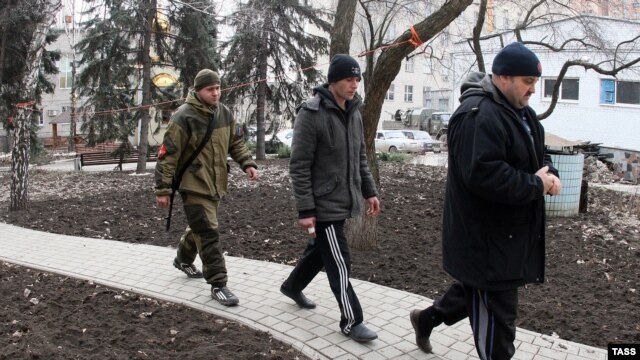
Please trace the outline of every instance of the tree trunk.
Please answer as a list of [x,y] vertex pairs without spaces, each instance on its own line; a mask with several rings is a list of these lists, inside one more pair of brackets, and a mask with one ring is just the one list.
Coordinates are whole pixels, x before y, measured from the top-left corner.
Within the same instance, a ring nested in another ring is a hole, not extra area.
[[28,108],[18,107],[15,122],[15,127],[13,133],[13,142],[11,166],[12,179],[11,177],[10,210],[23,210],[28,208],[28,176],[30,144],[30,136],[29,132],[30,126],[30,119],[33,111],[31,103]]
[[70,39],[69,37],[72,52],[71,75],[71,104],[70,123],[68,143],[68,152],[75,152],[76,148],[75,140],[76,132],[77,95],[76,93],[77,89],[76,78],[77,69],[76,58],[76,52],[75,48],[76,42],[75,15],[75,1],[71,1],[72,11],[71,22],[70,26],[71,30]]
[[[391,83],[400,71],[402,60],[415,50],[415,46],[407,42],[412,36],[409,28],[394,42],[403,44],[387,49],[379,55],[373,67],[366,69],[365,80],[365,98],[362,113],[365,139],[368,155],[368,162],[372,170],[376,172],[377,183],[379,183],[375,158],[375,150],[374,139],[380,117],[385,95]],[[449,0],[440,9],[414,26],[415,30],[423,41],[431,39],[445,28],[471,4],[474,0]],[[375,222],[360,219],[356,219],[351,225],[349,230],[351,244],[365,248],[372,249],[377,246],[377,238],[375,230],[366,226],[374,226]],[[368,55],[367,64],[374,64],[373,53]]]
[[330,47],[329,58],[331,59],[335,54],[342,53],[347,54],[349,53],[353,26],[357,3],[357,0],[342,0],[338,2],[335,16],[334,23],[330,36]]
[[265,137],[265,117],[266,95],[268,83],[266,82],[268,69],[267,67],[268,59],[268,52],[266,46],[268,42],[268,32],[266,29],[266,20],[263,19],[265,28],[262,33],[262,39],[258,55],[258,62],[257,77],[258,81],[257,85],[256,116],[257,137],[256,150],[256,160],[266,160]]
[[[145,14],[147,27],[143,37],[143,47],[141,55],[142,71],[142,97],[139,138],[138,149],[138,157],[136,173],[144,173],[146,169],[149,127],[150,118],[149,111],[151,104],[151,66],[150,53],[153,30],[154,18],[156,16],[157,0],[153,0],[146,2],[141,2],[142,9]],[[149,8],[144,9],[145,5]]]
[[9,211],[23,210],[28,208],[28,199],[30,136],[30,130],[39,71],[47,33],[55,20],[54,14],[60,6],[60,0],[50,0],[42,3],[43,14],[49,14],[43,17],[43,22],[36,24],[25,58],[25,68],[22,85],[19,91],[19,97],[22,103],[16,105],[17,111],[13,136],[13,144],[11,166],[10,206]]
[[[368,216],[366,214],[366,203],[360,197],[358,201],[363,201],[363,211],[358,216],[348,220],[346,229],[347,239],[351,248],[361,250],[370,250],[378,248],[377,227],[377,218]],[[373,156],[368,156],[368,163],[370,171],[374,179],[376,184],[380,184],[379,171],[377,160],[375,156],[375,145],[372,143],[367,145],[367,154],[374,154]]]
[[[366,211],[363,211],[361,214],[348,220],[346,230],[346,234],[350,248],[360,250],[369,250],[376,249],[378,245],[377,238],[377,217],[366,216]],[[362,205],[366,207],[366,204]]]

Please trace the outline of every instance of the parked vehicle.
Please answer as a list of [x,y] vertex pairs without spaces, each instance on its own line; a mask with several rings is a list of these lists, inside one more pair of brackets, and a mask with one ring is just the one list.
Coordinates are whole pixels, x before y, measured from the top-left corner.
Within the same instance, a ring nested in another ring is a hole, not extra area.
[[418,152],[421,144],[416,140],[409,139],[399,130],[378,130],[375,139],[375,148],[377,152],[390,153],[404,152],[408,153],[413,152]]
[[396,130],[419,130],[428,132],[432,137],[446,145],[446,139],[448,123],[451,116],[450,112],[439,111],[431,108],[415,108],[408,109],[404,112],[398,109],[394,115],[392,121],[383,121],[383,129]]
[[414,130],[402,130],[402,132],[408,139],[415,140],[419,141],[419,147],[417,152],[422,153],[430,152],[439,153],[442,149],[442,145],[440,141],[432,139],[432,137],[426,131]]
[[438,140],[446,143],[446,137],[449,120],[452,114],[449,112],[434,112],[427,116],[421,119],[419,129],[427,132]]

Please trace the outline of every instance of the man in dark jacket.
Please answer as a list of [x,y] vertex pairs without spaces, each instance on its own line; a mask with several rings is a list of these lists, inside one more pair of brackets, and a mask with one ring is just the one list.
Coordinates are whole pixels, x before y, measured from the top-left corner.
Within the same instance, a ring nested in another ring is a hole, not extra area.
[[376,187],[368,167],[363,132],[362,118],[359,110],[360,102],[355,96],[361,77],[359,63],[348,55],[338,54],[332,59],[328,73],[328,83],[314,89],[314,97],[302,104],[298,112],[294,127],[291,158],[289,168],[295,195],[297,209],[299,213],[298,224],[306,230],[311,238],[300,260],[281,287],[281,292],[304,308],[314,308],[315,304],[301,293],[324,266],[332,290],[341,310],[340,328],[344,334],[359,342],[370,341],[377,338],[377,334],[364,326],[361,306],[349,280],[350,270],[350,255],[348,245],[343,231],[345,220],[361,212],[361,195],[368,204],[367,215],[378,216],[380,208]]
[[[246,146],[231,112],[227,107],[219,102],[221,92],[219,75],[210,69],[202,69],[195,78],[194,86],[190,91],[184,104],[175,111],[170,121],[158,154],[158,159],[155,170],[156,194],[156,201],[159,207],[166,208],[170,206],[172,178],[182,168],[204,139],[210,122],[213,130],[210,138],[194,160],[189,164],[181,179],[179,189],[182,199],[188,226],[180,241],[173,265],[191,278],[204,278],[211,286],[211,296],[222,305],[233,306],[238,304],[239,300],[227,287],[227,272],[224,258],[219,239],[217,212],[219,201],[226,194],[228,177],[227,155],[240,165],[251,181],[257,178],[257,166]],[[203,272],[199,271],[193,263],[198,253],[203,263]]]
[[512,43],[504,48],[496,55],[492,67],[492,75],[473,73],[462,86],[461,104],[452,117],[448,130],[448,171],[443,218],[443,268],[457,280],[440,299],[424,311],[412,310],[409,317],[416,333],[416,344],[425,352],[431,352],[429,337],[433,328],[443,322],[450,325],[469,316],[478,355],[482,359],[510,359],[514,353],[518,296],[517,288],[528,283],[542,283],[544,278],[545,246],[544,232],[545,224],[544,194],[558,195],[562,187],[557,172],[545,152],[544,131],[528,101],[541,74],[541,65],[536,55],[520,43]]

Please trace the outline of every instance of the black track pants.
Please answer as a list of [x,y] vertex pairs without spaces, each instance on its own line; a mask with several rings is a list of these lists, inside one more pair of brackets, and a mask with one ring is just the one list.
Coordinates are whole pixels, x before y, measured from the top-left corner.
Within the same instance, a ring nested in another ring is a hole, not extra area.
[[[469,316],[476,347],[480,359],[487,360],[497,360],[510,359],[515,353],[514,341],[516,332],[515,321],[517,317],[518,299],[518,289],[513,289],[501,291],[485,291],[455,282],[441,298],[436,300],[431,308],[437,315],[439,321],[436,326],[441,322],[451,325]],[[420,327],[424,326],[422,316]]]
[[339,305],[341,312],[340,327],[343,333],[348,334],[353,326],[363,323],[363,316],[361,306],[349,280],[351,263],[348,244],[343,232],[344,221],[335,222],[316,222],[316,236],[315,241],[310,241],[301,258],[283,285],[286,288],[295,293],[303,291],[324,266],[333,293]]

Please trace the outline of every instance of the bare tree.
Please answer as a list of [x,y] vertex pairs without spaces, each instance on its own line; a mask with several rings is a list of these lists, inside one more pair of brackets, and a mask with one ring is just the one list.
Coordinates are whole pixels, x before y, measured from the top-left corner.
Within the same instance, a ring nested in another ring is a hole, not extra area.
[[33,5],[41,9],[40,13],[45,14],[35,26],[26,56],[24,74],[21,88],[19,90],[20,98],[24,100],[15,106],[17,111],[13,136],[13,144],[11,166],[10,211],[21,210],[28,208],[28,194],[30,139],[30,134],[29,130],[35,106],[35,95],[42,56],[48,30],[56,20],[54,15],[61,5],[59,0],[42,0]]
[[[413,53],[420,44],[419,39],[424,40],[431,39],[443,30],[469,6],[473,0],[448,0],[439,9],[417,23],[410,29],[406,29],[401,35],[389,42],[384,41],[388,36],[387,31],[391,23],[398,20],[393,17],[409,5],[419,2],[397,0],[380,2],[374,1],[359,0],[365,24],[361,32],[366,49],[365,54],[366,68],[363,75],[365,94],[362,112],[365,137],[369,165],[376,180],[379,184],[378,170],[375,155],[375,147],[374,138],[380,117],[385,96],[392,82],[400,71],[402,61]],[[348,230],[351,246],[358,249],[371,249],[377,247],[376,223],[375,219],[362,215],[350,221]],[[376,56],[374,50],[383,47],[380,55]]]

